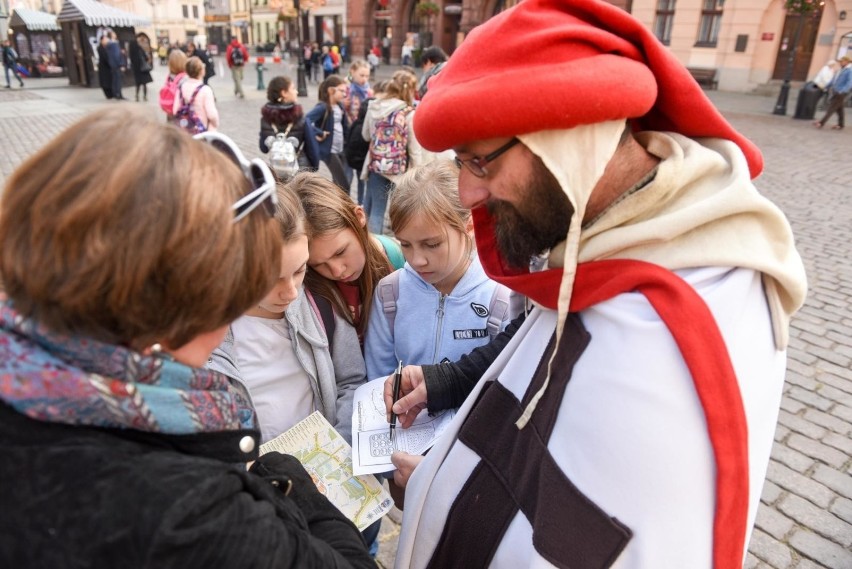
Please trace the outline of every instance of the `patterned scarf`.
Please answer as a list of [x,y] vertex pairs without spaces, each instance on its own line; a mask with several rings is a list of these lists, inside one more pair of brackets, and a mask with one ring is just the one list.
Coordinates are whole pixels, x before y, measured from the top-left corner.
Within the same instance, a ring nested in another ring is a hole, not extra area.
[[95,340],[54,333],[30,319],[22,317],[7,303],[0,305],[0,399],[22,414],[39,421],[106,428],[118,428],[177,435],[258,428],[251,401],[223,375],[209,370],[192,368],[161,354],[146,356],[125,347],[107,344]]

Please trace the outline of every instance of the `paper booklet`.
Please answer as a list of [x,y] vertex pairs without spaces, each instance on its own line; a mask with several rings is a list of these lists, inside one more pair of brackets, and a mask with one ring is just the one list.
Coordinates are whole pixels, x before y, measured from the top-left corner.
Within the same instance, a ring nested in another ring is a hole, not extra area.
[[422,454],[431,447],[445,430],[456,413],[455,408],[430,415],[426,409],[422,410],[410,427],[404,430],[397,422],[393,443],[391,443],[384,399],[384,377],[367,382],[357,388],[354,395],[352,427],[353,455],[353,469],[356,474],[387,472],[395,469],[390,459],[391,454],[397,450],[417,455]]
[[390,495],[373,475],[354,476],[353,472],[352,449],[320,412],[316,411],[274,439],[260,446],[260,454],[275,451],[295,456],[303,465],[321,493],[325,496],[362,531],[390,511],[394,504]]

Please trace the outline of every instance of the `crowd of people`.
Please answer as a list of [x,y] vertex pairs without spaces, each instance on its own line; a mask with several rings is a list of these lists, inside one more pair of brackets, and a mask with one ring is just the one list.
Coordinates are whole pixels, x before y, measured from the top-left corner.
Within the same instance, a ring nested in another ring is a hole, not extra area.
[[[326,500],[297,459],[274,452],[258,456],[258,447],[318,410],[346,441],[352,438],[353,390],[369,379],[385,378],[385,406],[405,430],[420,412],[457,408],[456,418],[425,457],[395,452],[386,478],[403,517],[396,567],[741,567],[769,458],[784,380],[789,319],[805,300],[806,278],[786,217],[751,183],[764,167],[759,149],[725,120],[675,57],[638,20],[608,3],[526,0],[474,29],[452,56],[430,49],[425,79],[403,68],[382,84],[370,85],[370,62],[356,59],[343,77],[306,46],[302,56],[323,69],[315,108],[303,110],[292,77],[272,77],[260,115],[259,148],[266,154],[279,134],[290,142],[298,173],[281,178],[261,159],[248,160],[221,127],[198,49],[168,53],[169,76],[160,94],[166,122],[115,108],[81,119],[21,166],[9,180],[0,202],[0,274],[7,299],[0,307],[0,494],[7,522],[0,544],[12,565],[92,566],[373,567],[379,523],[361,532]],[[225,53],[238,97],[247,54],[237,41]],[[537,91],[537,112],[509,113],[531,88]],[[397,399],[390,374],[404,363]],[[99,132],[133,132],[106,144]]]

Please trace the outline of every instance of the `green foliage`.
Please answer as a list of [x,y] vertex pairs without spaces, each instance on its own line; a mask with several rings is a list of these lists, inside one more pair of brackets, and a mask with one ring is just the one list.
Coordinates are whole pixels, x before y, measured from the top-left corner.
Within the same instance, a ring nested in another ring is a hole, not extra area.
[[440,6],[433,2],[427,0],[419,2],[416,6],[416,11],[419,17],[428,18],[440,14]]
[[788,13],[807,15],[819,10],[824,4],[824,0],[785,0],[785,7]]

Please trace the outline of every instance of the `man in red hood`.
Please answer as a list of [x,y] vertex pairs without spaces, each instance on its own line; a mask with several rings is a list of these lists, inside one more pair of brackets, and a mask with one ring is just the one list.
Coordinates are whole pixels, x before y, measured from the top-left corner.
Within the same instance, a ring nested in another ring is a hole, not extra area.
[[249,60],[249,54],[245,46],[240,43],[238,39],[234,37],[228,46],[226,52],[226,60],[231,71],[234,84],[234,93],[241,98],[245,98],[242,86],[244,74],[244,66]]
[[[807,284],[787,219],[752,185],[763,166],[759,150],[725,121],[686,70],[638,20],[610,4],[596,0],[525,0],[473,30],[430,84],[413,124],[416,137],[427,150],[455,150],[461,201],[473,210],[478,253],[488,276],[527,296],[534,306],[521,327],[461,407],[454,421],[409,479],[396,567],[502,567],[741,568],[770,454],[784,380],[789,318],[803,303]],[[408,456],[397,452],[394,463],[405,464]]]

